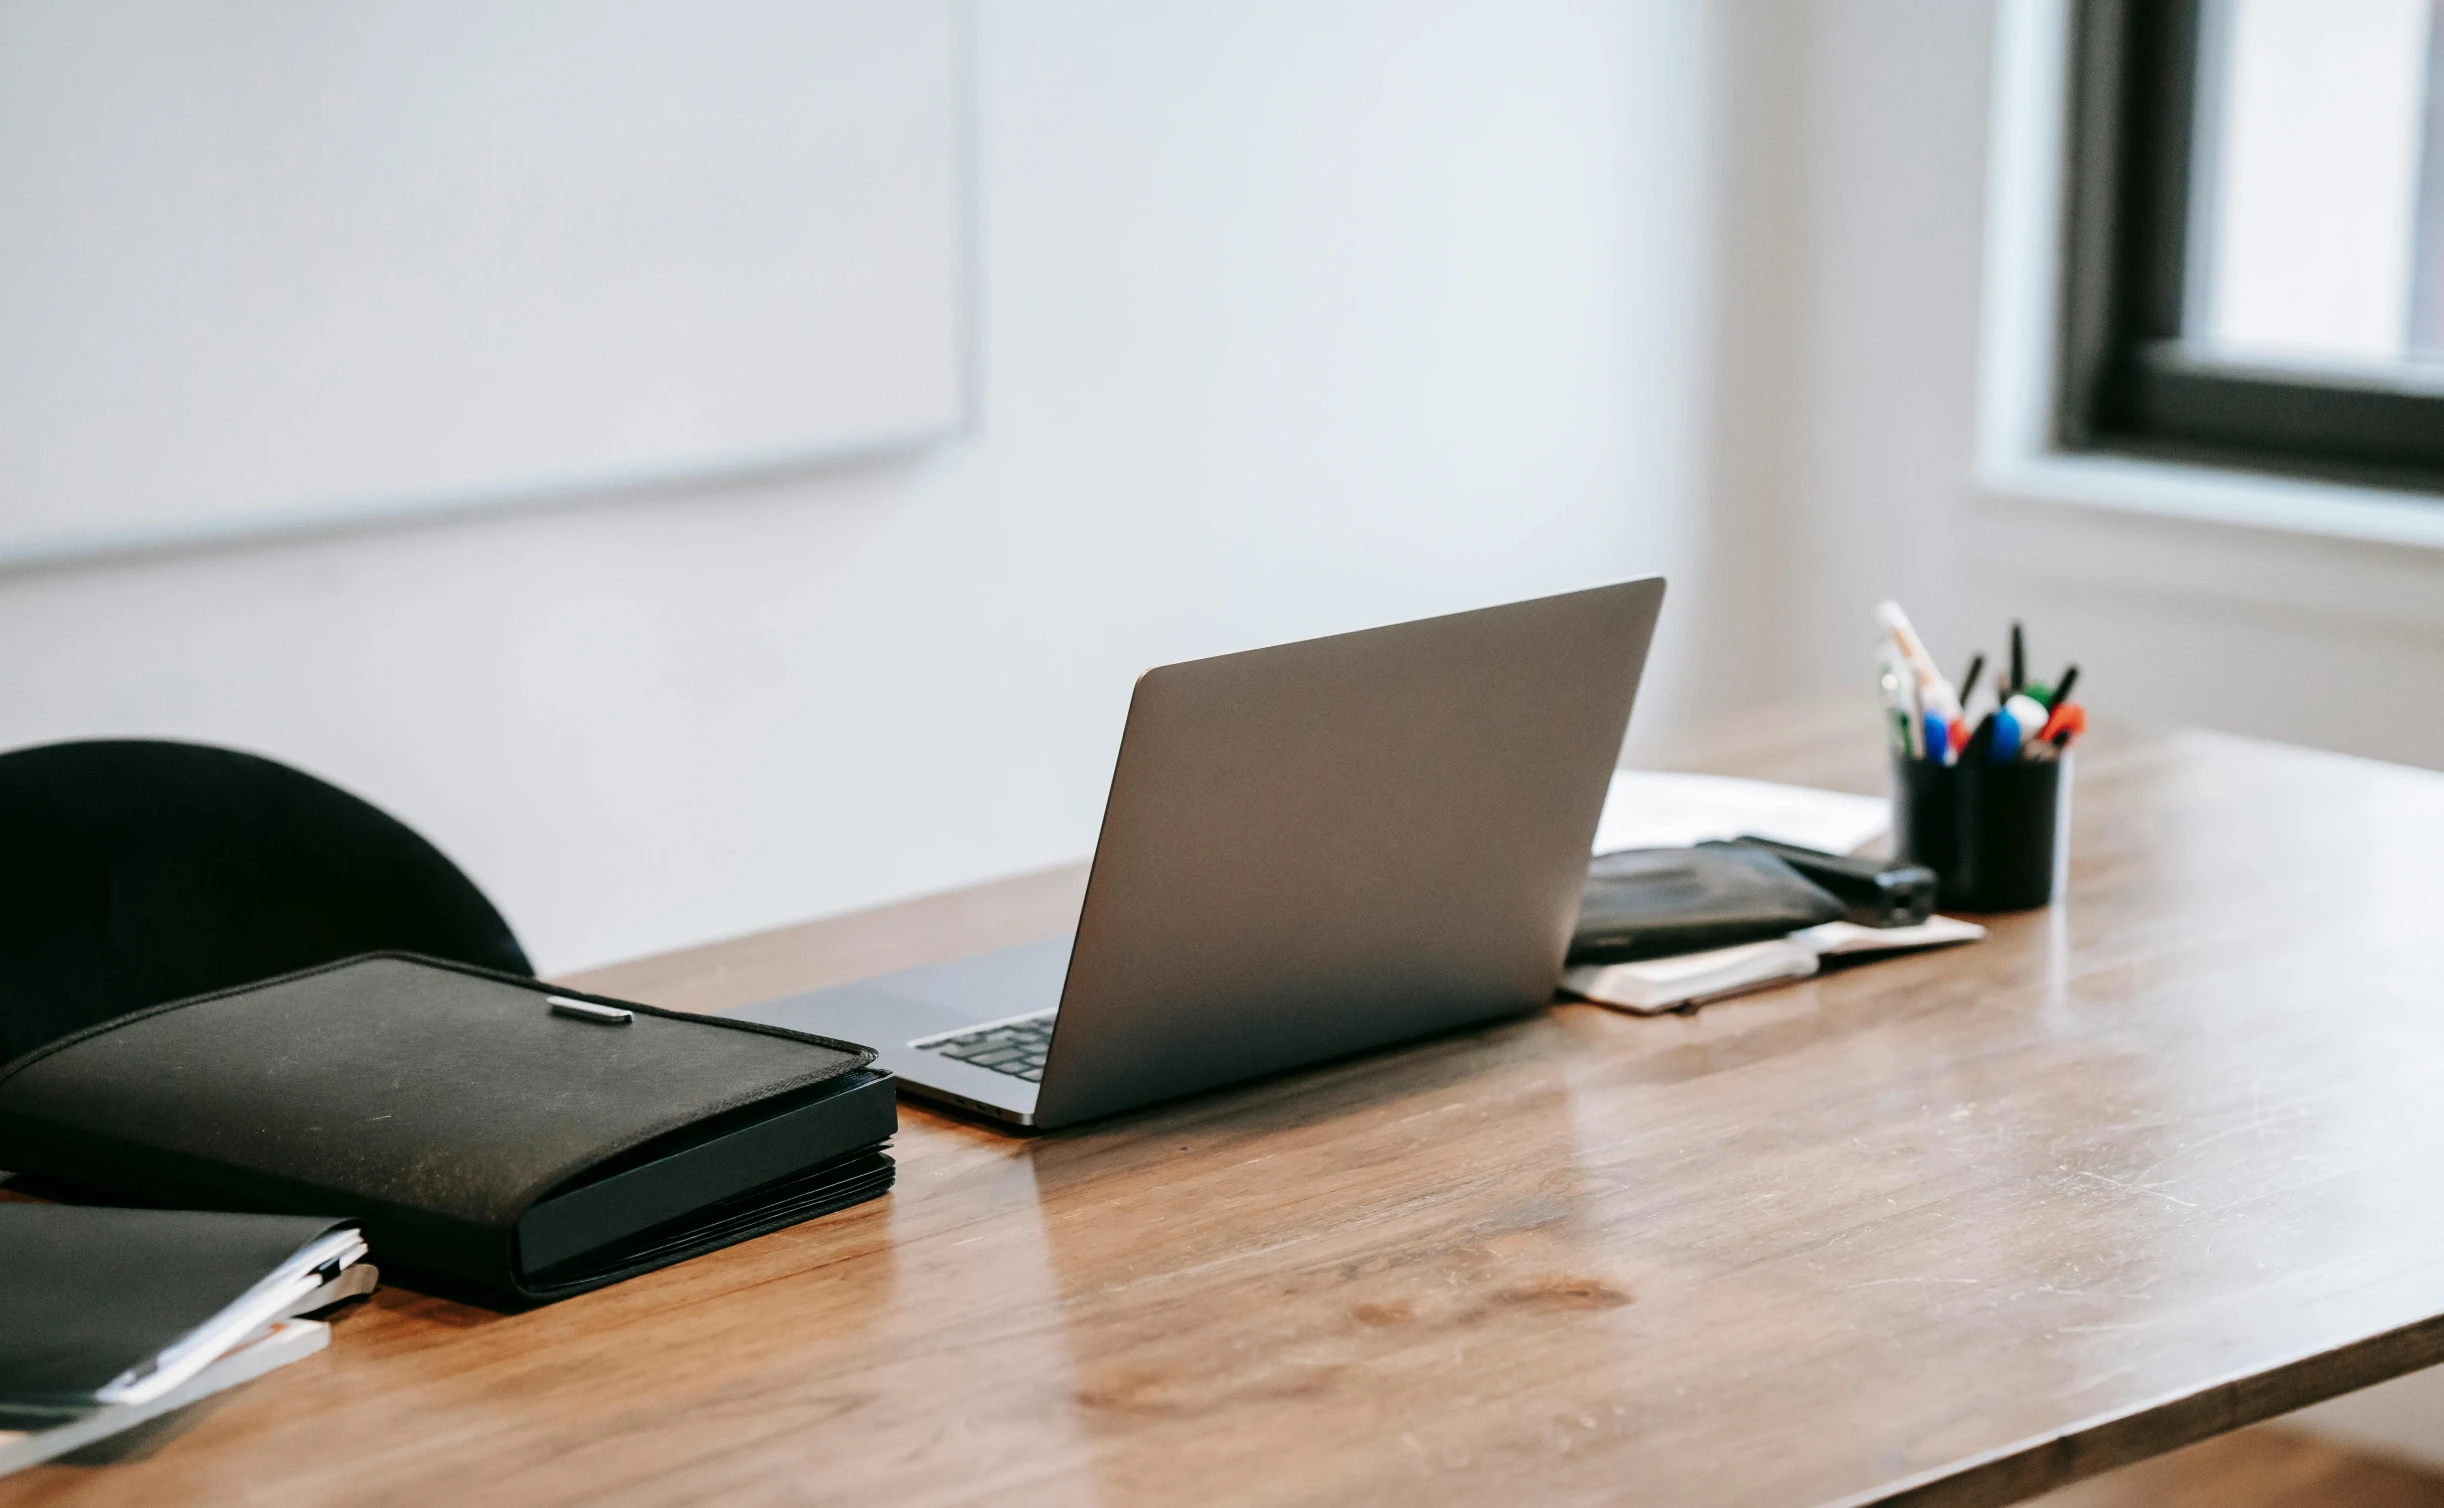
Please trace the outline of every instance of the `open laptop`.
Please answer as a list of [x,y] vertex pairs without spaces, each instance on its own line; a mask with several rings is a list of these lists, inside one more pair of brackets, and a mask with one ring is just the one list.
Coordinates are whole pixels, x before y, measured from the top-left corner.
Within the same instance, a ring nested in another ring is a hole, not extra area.
[[1533,1008],[1551,1000],[1572,931],[1592,841],[1664,593],[1660,577],[1156,668],[1136,685],[1075,934],[768,1002],[736,1015],[873,1045],[906,1089],[1012,1125],[1047,1128]]

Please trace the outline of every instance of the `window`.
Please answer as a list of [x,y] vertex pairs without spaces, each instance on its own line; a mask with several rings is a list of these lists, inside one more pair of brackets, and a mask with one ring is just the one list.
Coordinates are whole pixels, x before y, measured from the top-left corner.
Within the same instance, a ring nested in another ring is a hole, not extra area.
[[2444,0],[2081,0],[2073,32],[2070,172],[2057,439],[2070,449],[2115,451],[2444,492]]

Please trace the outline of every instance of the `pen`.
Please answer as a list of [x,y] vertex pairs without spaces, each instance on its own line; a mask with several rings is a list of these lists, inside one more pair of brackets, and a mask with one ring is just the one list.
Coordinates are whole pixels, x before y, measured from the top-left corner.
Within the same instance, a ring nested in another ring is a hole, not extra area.
[[1901,668],[1888,657],[1879,668],[1879,694],[1886,717],[1888,737],[1895,753],[1905,757],[1909,754],[1908,714],[1901,701]]
[[2020,692],[2025,684],[2025,659],[2022,623],[2015,619],[2011,624],[2009,636],[2010,648],[2010,671],[2008,683],[2002,690],[2005,699]]
[[1940,715],[1947,724],[1961,713],[1960,704],[1950,685],[1941,675],[1912,624],[1897,602],[1888,600],[1876,607],[1877,619],[1891,635],[1918,682],[1921,712],[1931,715]]
[[2070,696],[2079,674],[2079,667],[2075,663],[2068,666],[2055,684],[2047,701],[2049,707],[2058,707],[2068,702]]
[[1898,688],[1902,732],[1911,758],[1923,758],[1927,755],[1924,743],[1924,722],[1916,674],[1905,663],[1898,667]]
[[1966,673],[1960,685],[1958,694],[1964,710],[1972,697],[1977,683],[1985,665],[1985,656],[1980,652],[1973,655]]

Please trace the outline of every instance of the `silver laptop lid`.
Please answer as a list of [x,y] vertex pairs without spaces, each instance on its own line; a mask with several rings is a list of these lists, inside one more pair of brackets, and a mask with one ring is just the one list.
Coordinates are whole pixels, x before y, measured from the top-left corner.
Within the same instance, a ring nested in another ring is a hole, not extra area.
[[1033,1122],[1064,1123],[1544,1004],[1551,998],[1572,930],[1595,826],[1624,734],[1665,587],[1650,579],[1157,668],[1136,685]]

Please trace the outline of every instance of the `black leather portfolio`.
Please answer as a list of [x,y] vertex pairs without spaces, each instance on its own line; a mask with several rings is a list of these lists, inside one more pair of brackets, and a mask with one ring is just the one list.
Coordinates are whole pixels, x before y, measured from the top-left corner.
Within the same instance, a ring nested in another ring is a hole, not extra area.
[[510,1303],[563,1297],[880,1195],[894,1176],[884,1145],[896,1128],[895,1086],[864,1047],[763,1025],[685,1014],[556,989],[531,979],[404,954],[376,954],[136,1012],[60,1039],[0,1067],[0,1165],[116,1196],[185,1207],[342,1215],[360,1223],[382,1265]]
[[72,1207],[16,1201],[0,1205],[0,1430],[40,1430],[98,1407],[97,1393],[220,1315],[295,1256],[343,1223],[318,1217]]
[[1768,851],[1732,846],[1636,849],[1599,855],[1592,861],[1569,954],[1570,963],[1606,963],[1685,954],[1759,941],[1843,917],[1843,904]]

